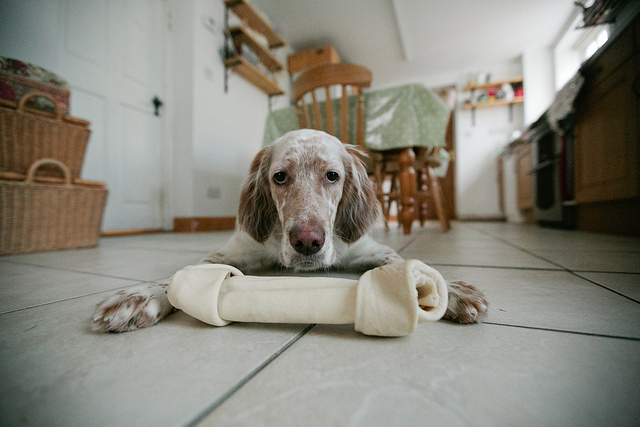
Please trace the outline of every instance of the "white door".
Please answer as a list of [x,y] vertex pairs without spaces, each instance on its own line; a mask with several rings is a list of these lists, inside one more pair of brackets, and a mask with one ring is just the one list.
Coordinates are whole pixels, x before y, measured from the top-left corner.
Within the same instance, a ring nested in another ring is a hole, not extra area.
[[108,1],[60,0],[62,42],[59,48],[60,72],[71,84],[71,111],[73,115],[90,120],[92,132],[82,173],[83,178],[107,182],[109,194],[103,225],[104,230],[156,229],[163,226],[163,184],[162,169],[164,112],[161,106],[158,116],[154,114],[153,97],[163,99],[165,28],[165,3],[160,0],[114,0]]

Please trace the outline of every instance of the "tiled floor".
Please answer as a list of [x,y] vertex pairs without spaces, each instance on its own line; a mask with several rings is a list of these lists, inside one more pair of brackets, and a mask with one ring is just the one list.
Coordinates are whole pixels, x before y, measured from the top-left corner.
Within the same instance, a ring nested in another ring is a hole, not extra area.
[[0,257],[0,425],[118,426],[241,425],[306,426],[497,425],[640,425],[640,239],[492,223],[454,223],[452,230],[444,235],[434,223],[409,235],[378,230],[375,237],[397,249],[406,258],[417,258],[439,269],[447,279],[469,281],[484,290],[491,305],[484,324],[463,326],[442,321],[420,325],[417,332],[405,338],[372,338],[354,332],[351,326],[233,324],[223,328],[207,326],[178,311],[153,328],[122,334],[95,333],[89,322],[96,304],[116,290],[143,282],[162,282],[183,265],[196,263],[209,249],[221,247],[231,233],[167,234],[106,238],[94,249]]

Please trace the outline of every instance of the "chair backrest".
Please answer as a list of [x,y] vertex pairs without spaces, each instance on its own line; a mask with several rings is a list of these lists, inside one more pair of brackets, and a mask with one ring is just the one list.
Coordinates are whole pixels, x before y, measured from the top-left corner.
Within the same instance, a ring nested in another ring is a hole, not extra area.
[[[311,128],[324,131],[337,137],[344,143],[356,144],[364,148],[364,117],[363,88],[370,87],[372,79],[372,72],[365,67],[355,64],[339,63],[319,66],[303,72],[292,84],[292,96],[296,109],[300,128]],[[350,87],[353,95],[357,97],[357,105],[356,110],[357,120],[356,141],[349,141],[349,98],[348,87]],[[340,107],[341,131],[340,136],[334,128],[334,106],[331,100],[331,86],[341,86],[342,92]],[[320,89],[324,89],[324,108],[320,108],[316,92]],[[321,111],[325,113],[326,130],[322,127]],[[310,103],[305,103],[305,95],[310,94]],[[309,111],[310,106],[313,112],[313,127]]]

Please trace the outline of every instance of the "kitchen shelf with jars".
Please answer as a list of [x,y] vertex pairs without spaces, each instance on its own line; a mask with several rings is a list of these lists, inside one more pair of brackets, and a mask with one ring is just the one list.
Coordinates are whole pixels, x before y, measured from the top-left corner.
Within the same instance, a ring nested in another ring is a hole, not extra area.
[[512,111],[513,105],[524,103],[523,82],[523,77],[516,78],[492,82],[470,82],[464,87],[463,92],[470,92],[470,95],[463,105],[461,109],[472,111],[472,119],[474,125],[475,123],[475,110],[483,108],[509,107],[509,112],[510,120],[512,120]]

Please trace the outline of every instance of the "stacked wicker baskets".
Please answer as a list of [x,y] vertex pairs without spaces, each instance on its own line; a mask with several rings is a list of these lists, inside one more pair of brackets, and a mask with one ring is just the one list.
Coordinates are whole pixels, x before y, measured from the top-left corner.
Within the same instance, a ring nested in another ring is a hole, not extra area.
[[[20,253],[97,246],[107,193],[104,183],[88,181],[79,179],[87,143],[90,133],[89,122],[63,115],[61,107],[48,95],[40,92],[32,92],[21,98],[17,105],[0,100],[0,254]],[[52,114],[26,108],[27,102],[32,97],[45,97],[56,105],[56,113]]]

